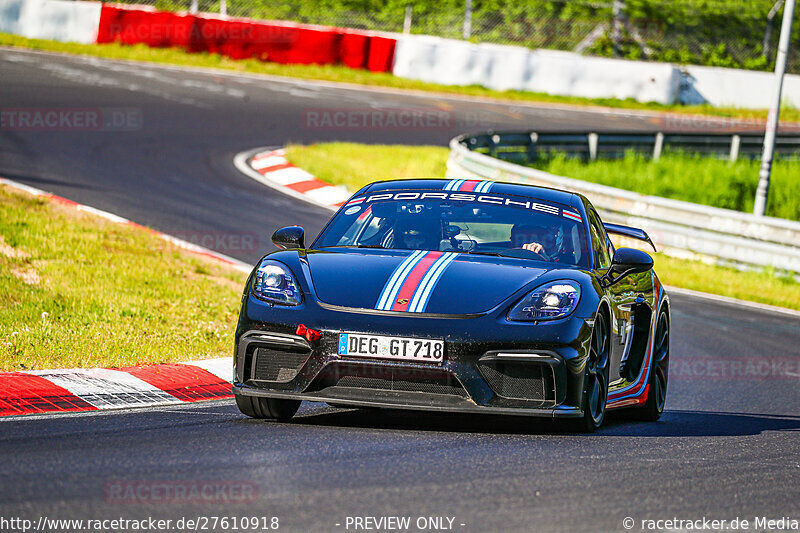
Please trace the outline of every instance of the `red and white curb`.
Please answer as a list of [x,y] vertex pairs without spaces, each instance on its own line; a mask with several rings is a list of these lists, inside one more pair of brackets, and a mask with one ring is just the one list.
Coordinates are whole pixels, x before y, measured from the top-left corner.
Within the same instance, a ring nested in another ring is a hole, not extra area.
[[0,417],[7,416],[149,407],[231,397],[232,358],[221,358],[186,363],[164,364],[114,369],[97,368],[91,369],[66,369],[0,373]]
[[280,148],[262,148],[239,153],[234,159],[234,165],[243,173],[261,183],[288,195],[334,211],[350,198],[351,194],[345,187],[332,185],[319,179],[288,161],[285,156],[285,150]]

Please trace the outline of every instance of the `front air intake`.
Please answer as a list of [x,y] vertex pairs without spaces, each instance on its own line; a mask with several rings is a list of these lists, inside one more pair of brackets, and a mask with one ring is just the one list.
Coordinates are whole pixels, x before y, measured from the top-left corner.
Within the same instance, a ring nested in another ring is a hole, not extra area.
[[298,374],[310,356],[310,352],[302,352],[292,351],[271,347],[257,347],[254,354],[255,360],[253,375],[253,380],[258,381],[264,381],[280,383],[285,383],[294,379]]
[[493,360],[479,362],[479,369],[485,380],[496,395],[506,399],[532,401],[547,403],[555,403],[556,399],[555,381],[553,368],[545,363],[505,361],[495,359]]

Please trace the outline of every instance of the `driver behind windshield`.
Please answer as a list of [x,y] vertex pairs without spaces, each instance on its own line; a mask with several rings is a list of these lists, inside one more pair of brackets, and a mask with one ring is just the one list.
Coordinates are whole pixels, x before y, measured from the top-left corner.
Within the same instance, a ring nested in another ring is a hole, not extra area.
[[391,247],[415,250],[438,250],[441,237],[441,224],[438,220],[420,216],[418,217],[408,218],[399,220],[393,230],[392,235],[385,244],[385,247]]
[[536,253],[547,261],[571,263],[573,258],[571,252],[566,248],[563,228],[559,225],[552,227],[545,227],[527,224],[517,224],[512,227],[510,238],[512,248],[521,248]]

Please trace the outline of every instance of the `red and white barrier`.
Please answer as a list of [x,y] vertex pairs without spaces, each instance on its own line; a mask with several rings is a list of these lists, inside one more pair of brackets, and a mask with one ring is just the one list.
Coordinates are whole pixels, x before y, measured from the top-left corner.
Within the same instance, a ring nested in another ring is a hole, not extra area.
[[153,47],[179,47],[191,52],[204,52],[221,54],[236,59],[254,58],[266,61],[289,64],[341,64],[354,68],[388,72],[392,68],[395,40],[375,33],[329,27],[306,25],[281,21],[260,21],[203,14],[193,15],[185,13],[160,12],[148,7],[107,4],[103,4],[97,34],[97,43],[119,42],[125,44],[143,43]]
[[308,25],[282,21],[262,21],[205,14],[162,12],[148,6],[144,6],[61,0],[0,0],[0,32],[65,42],[143,44],[153,47],[178,47],[191,52],[217,53],[236,59],[254,58],[265,61],[290,64],[340,64],[353,68],[390,73],[393,63],[395,39],[384,34],[332,27]]

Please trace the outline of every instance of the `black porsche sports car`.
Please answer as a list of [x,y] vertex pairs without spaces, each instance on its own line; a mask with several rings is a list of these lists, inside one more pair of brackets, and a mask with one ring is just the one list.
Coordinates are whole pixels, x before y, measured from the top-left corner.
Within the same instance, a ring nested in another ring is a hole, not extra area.
[[527,185],[474,180],[418,179],[377,182],[363,188],[341,207],[310,246],[305,247],[303,228],[294,226],[277,230],[271,239],[281,250],[265,255],[247,280],[236,335],[233,391],[240,411],[251,417],[290,420],[304,399],[338,405],[573,418],[580,429],[590,432],[601,425],[608,409],[627,408],[633,417],[658,420],[665,404],[669,358],[670,304],[648,254],[632,248],[614,248],[608,232],[652,243],[641,229],[604,223],[589,201],[579,194]]

